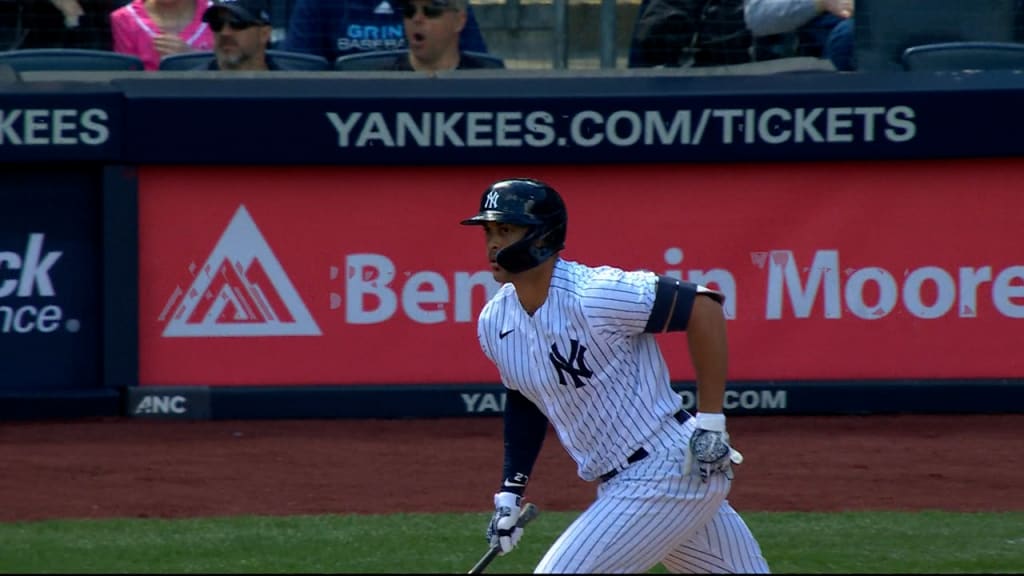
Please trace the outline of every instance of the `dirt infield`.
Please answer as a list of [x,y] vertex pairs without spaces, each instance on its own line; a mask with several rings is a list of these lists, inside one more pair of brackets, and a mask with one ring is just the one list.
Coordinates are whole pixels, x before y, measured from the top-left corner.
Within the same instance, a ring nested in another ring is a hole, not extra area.
[[[329,420],[176,422],[137,420],[0,423],[0,522],[61,518],[222,516],[240,514],[285,515],[291,514],[480,511],[489,510],[501,467],[501,418],[420,420]],[[739,511],[824,511],[870,509],[902,510],[927,509],[979,511],[1024,510],[1024,458],[1018,449],[1024,436],[1024,415],[892,416],[781,417],[737,416],[730,419],[730,432],[747,459],[739,470],[731,499]],[[576,477],[575,466],[550,433],[532,479],[528,498],[544,509],[578,510],[590,502],[595,488]]]

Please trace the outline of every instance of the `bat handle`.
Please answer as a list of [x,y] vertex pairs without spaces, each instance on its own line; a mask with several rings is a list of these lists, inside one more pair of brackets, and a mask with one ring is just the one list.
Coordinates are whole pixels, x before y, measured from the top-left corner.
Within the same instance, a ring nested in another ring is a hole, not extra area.
[[481,574],[484,570],[497,556],[501,549],[499,544],[491,547],[485,555],[469,570],[468,574]]

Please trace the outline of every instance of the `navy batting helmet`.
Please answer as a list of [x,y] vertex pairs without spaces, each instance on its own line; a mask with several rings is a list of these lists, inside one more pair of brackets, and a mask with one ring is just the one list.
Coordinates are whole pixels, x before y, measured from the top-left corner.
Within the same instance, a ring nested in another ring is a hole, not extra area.
[[525,226],[529,228],[522,239],[500,250],[496,255],[497,263],[510,273],[518,273],[533,268],[564,248],[567,223],[567,211],[562,198],[552,187],[538,180],[522,178],[499,180],[486,189],[481,197],[479,214],[461,221],[462,225],[481,225],[487,222],[498,222]]

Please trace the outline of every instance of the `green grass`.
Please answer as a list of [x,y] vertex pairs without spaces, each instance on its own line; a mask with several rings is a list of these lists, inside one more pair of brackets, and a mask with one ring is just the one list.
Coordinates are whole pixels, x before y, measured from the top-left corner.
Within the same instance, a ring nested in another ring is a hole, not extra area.
[[[0,573],[465,573],[486,549],[483,533],[489,514],[460,514],[365,516],[244,517],[173,520],[154,519],[82,520],[0,523]],[[1024,513],[873,512],[841,513],[743,513],[758,539],[774,573],[1024,573]],[[487,573],[529,572],[555,538],[577,515],[569,512],[544,512],[528,529],[518,550],[494,561]],[[651,572],[665,573],[660,566]]]

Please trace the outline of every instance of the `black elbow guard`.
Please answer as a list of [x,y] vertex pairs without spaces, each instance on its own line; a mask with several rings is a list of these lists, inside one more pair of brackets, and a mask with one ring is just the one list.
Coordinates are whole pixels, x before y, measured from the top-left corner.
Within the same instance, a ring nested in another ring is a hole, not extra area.
[[650,333],[657,333],[675,331],[685,331],[689,321],[695,297],[699,293],[708,295],[720,303],[724,302],[724,297],[721,293],[701,287],[694,283],[658,275],[655,299],[649,319],[643,332]]

